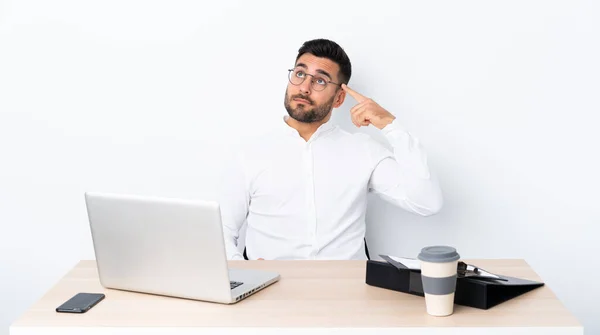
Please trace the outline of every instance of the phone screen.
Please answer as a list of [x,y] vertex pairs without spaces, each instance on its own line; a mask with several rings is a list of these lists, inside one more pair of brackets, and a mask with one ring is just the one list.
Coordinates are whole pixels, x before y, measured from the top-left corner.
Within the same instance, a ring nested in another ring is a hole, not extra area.
[[74,296],[58,307],[56,309],[57,312],[78,313],[84,313],[86,312],[99,302],[105,298],[105,294],[93,293],[79,293]]

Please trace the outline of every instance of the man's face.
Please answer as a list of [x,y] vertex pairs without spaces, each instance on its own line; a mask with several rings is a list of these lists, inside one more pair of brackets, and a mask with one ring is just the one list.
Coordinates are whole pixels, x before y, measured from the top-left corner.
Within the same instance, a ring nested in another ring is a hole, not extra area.
[[[321,121],[328,116],[333,107],[338,107],[343,103],[344,91],[339,88],[341,86],[326,82],[331,81],[337,83],[341,83],[338,76],[340,68],[338,64],[328,59],[317,57],[311,54],[305,53],[297,60],[295,69],[300,70],[299,76],[304,75],[305,79],[301,84],[295,85],[289,82],[286,91],[284,105],[289,115],[294,119],[300,122],[307,123],[317,122]],[[325,89],[320,91],[313,89],[318,83],[323,83],[323,81],[327,83]],[[318,81],[314,85],[312,81]]]

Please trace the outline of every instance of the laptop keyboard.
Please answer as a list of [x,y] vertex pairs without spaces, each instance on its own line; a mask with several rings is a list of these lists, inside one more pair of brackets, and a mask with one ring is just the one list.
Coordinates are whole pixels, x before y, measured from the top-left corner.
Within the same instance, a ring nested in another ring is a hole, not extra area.
[[231,289],[233,289],[243,284],[242,282],[230,281],[230,285]]

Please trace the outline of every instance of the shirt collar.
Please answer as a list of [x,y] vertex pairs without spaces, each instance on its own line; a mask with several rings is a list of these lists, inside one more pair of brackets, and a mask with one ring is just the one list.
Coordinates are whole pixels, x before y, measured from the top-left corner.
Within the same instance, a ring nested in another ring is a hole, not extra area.
[[[327,133],[331,130],[335,128],[335,126],[332,121],[332,117],[328,121],[320,126],[319,127],[312,136],[310,140],[313,140]],[[287,124],[286,121],[290,116],[285,114],[282,118],[282,125],[285,132],[287,134],[298,137],[300,136],[297,130]]]

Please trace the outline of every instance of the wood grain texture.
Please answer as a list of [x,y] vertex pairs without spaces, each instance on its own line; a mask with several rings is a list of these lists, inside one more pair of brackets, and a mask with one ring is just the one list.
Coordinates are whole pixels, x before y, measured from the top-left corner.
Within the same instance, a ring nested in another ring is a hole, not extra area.
[[[371,286],[365,284],[366,261],[230,261],[230,267],[275,271],[281,273],[281,281],[234,305],[227,305],[106,289],[101,286],[98,279],[95,261],[86,260],[80,262],[70,271],[36,303],[11,325],[11,330],[21,327],[278,327],[286,328],[322,327],[366,327],[582,327],[579,323],[561,303],[547,285],[537,289],[487,310],[482,310],[456,305],[454,314],[449,317],[433,317],[426,314],[424,298]],[[524,260],[465,260],[495,273],[534,280],[541,280]],[[55,312],[55,308],[78,292],[104,292],[107,298],[85,314],[74,315]]]

